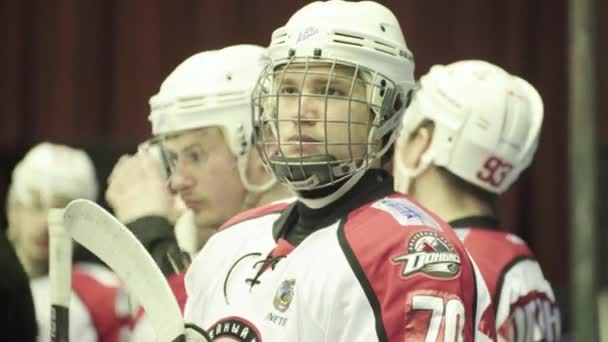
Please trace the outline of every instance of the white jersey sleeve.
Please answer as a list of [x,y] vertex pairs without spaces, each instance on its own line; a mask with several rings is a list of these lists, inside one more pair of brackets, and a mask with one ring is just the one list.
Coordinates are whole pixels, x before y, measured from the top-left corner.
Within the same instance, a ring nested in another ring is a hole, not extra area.
[[523,240],[512,234],[501,231],[476,227],[457,229],[459,235],[468,250],[479,267],[493,299],[495,312],[497,338],[499,342],[516,342],[559,341],[561,337],[560,311],[550,284],[545,278],[540,266],[533,254]]
[[552,288],[545,278],[538,262],[532,259],[524,259],[511,266],[504,274],[502,285],[498,294],[498,306],[496,312],[497,329],[499,333],[499,341],[560,341],[561,323],[560,313]]

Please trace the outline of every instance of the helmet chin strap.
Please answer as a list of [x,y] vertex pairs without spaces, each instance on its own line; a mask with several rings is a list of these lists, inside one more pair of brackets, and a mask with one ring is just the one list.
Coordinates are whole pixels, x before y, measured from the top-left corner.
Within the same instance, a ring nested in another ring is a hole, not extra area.
[[[354,161],[338,163],[333,155],[315,155],[301,158],[283,158],[275,157],[270,159],[270,166],[278,179],[283,179],[288,187],[293,191],[299,194],[298,196],[303,203],[310,208],[315,209],[321,208],[335,201],[351,189],[363,175],[368,167],[363,167],[357,170],[357,163]],[[342,179],[340,182],[333,181],[333,179]],[[324,193],[326,189],[328,193]]]
[[237,167],[239,174],[240,179],[243,186],[247,192],[245,196],[241,210],[247,210],[259,205],[258,201],[259,201],[261,194],[271,189],[277,182],[276,178],[270,174],[271,178],[266,182],[262,184],[254,184],[249,181],[247,174],[247,169],[249,157],[249,153],[246,153],[245,155],[237,157]]
[[343,184],[335,191],[328,195],[324,197],[318,198],[306,198],[299,195],[299,200],[303,203],[308,207],[312,209],[317,209],[322,208],[334,202],[340,198],[350,190],[362,177],[365,173],[366,169],[365,167],[354,174]]
[[237,166],[240,178],[243,185],[246,190],[252,193],[259,194],[267,191],[273,187],[277,182],[276,178],[271,175],[271,179],[264,183],[260,184],[254,184],[250,182],[247,176],[247,167],[249,158],[248,153],[243,156],[237,157]]
[[421,158],[420,162],[416,168],[411,168],[404,164],[403,159],[396,155],[394,160],[395,164],[394,171],[394,190],[401,193],[405,194],[409,194],[410,188],[413,180],[426,170],[431,163],[433,159],[429,154],[424,154]]

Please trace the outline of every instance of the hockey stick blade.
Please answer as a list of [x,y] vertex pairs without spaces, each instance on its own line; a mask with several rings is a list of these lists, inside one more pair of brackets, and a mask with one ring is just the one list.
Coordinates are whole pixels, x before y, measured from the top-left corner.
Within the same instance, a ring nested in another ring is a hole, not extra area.
[[181,341],[185,339],[183,318],[175,298],[166,280],[150,255],[136,237],[120,222],[103,208],[91,201],[81,199],[70,202],[66,207],[64,214],[64,227],[74,239],[92,252],[109,266],[123,280],[129,291],[141,304],[154,327],[158,341]]
[[72,248],[72,240],[69,234],[63,225],[63,209],[51,208],[48,214],[49,238],[49,276],[51,296],[50,298],[51,306],[51,326],[50,337],[52,342],[65,342],[69,341],[69,307],[71,288]]

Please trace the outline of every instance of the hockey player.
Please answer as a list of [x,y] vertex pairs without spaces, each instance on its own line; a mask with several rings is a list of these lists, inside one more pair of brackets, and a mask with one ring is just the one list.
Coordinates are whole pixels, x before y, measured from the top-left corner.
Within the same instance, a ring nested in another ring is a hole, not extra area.
[[446,65],[435,65],[420,81],[420,87],[404,116],[402,133],[398,140],[395,157],[396,189],[412,196],[415,200],[433,210],[455,228],[480,269],[491,293],[495,307],[496,325],[499,341],[558,341],[560,337],[560,315],[553,292],[528,246],[517,236],[500,230],[494,209],[496,197],[508,189],[532,160],[537,147],[543,116],[543,104],[540,95],[528,82],[484,61],[469,60]]
[[[48,274],[49,256],[49,238],[47,218],[49,208],[62,208],[72,200],[79,198],[96,200],[98,186],[93,163],[84,151],[66,146],[44,142],[33,147],[17,165],[13,171],[8,194],[7,214],[9,221],[8,235],[30,279],[39,332],[38,341],[50,341],[50,295]],[[70,341],[126,341],[130,328],[130,320],[127,298],[115,274],[99,264],[79,262],[75,264],[72,273],[72,292],[69,315]]]
[[188,295],[185,316],[188,329],[215,341],[463,341],[484,340],[477,330],[483,312],[488,313],[489,297],[481,279],[476,282],[473,266],[454,231],[435,215],[402,195],[393,193],[392,178],[379,168],[382,157],[391,145],[414,83],[413,58],[406,45],[397,19],[386,7],[374,2],[327,1],[308,4],[293,15],[286,25],[273,32],[269,51],[272,62],[261,75],[254,97],[254,120],[258,135],[257,145],[265,161],[277,178],[298,194],[297,199],[248,211],[229,221],[220,232],[212,236],[187,271],[186,288]]
[[256,150],[251,148],[253,131],[251,120],[251,93],[258,75],[268,58],[264,48],[252,45],[237,45],[222,49],[195,54],[184,61],[163,82],[158,93],[150,99],[152,132],[163,153],[161,157],[167,161],[170,175],[169,186],[162,170],[149,154],[145,153],[122,157],[115,167],[110,177],[106,196],[118,219],[127,224],[150,251],[166,274],[174,272],[170,260],[166,259],[167,251],[173,252],[176,244],[172,225],[168,218],[174,205],[173,192],[177,193],[190,212],[197,234],[197,250],[228,219],[243,210],[271,202],[288,196],[286,188],[277,183],[265,168]]
[[[169,218],[173,203],[170,189],[177,194],[189,210],[179,221],[177,227],[191,218],[198,234],[198,248],[228,219],[246,209],[270,203],[288,196],[287,188],[277,182],[264,166],[257,150],[252,148],[253,128],[251,117],[251,95],[260,71],[268,62],[266,49],[253,45],[236,45],[217,50],[213,50],[195,54],[184,61],[166,78],[157,94],[150,99],[152,132],[161,151],[160,159],[166,160],[169,167],[169,188],[158,167],[148,154],[140,153],[134,156],[122,158],[111,175],[107,197],[119,219],[127,223],[165,270],[178,301],[184,304],[183,273],[170,275],[174,270],[164,251],[174,250],[164,246],[176,246]],[[133,339],[140,341],[151,341],[153,332],[147,321],[137,322]]]

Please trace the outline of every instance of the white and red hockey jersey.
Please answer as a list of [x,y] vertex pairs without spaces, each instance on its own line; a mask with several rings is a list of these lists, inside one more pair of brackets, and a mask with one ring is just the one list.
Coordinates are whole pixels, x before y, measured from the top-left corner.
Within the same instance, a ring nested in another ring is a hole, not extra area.
[[[115,342],[128,341],[132,322],[129,310],[128,297],[116,275],[105,267],[91,263],[78,263],[72,269],[72,294],[70,298],[69,317],[69,335],[70,341],[87,342]],[[37,342],[45,342],[50,341],[51,318],[50,291],[50,284],[48,276],[31,280],[31,287],[39,330]]]
[[[295,247],[280,237],[281,222],[289,220],[296,204],[282,203],[251,210],[232,219],[228,227],[213,236],[194,260],[186,275],[186,289],[188,296],[185,311],[185,322],[206,331],[212,341],[320,341],[334,342],[381,341],[485,341],[491,340],[477,330],[484,318],[493,326],[488,291],[454,231],[440,219],[402,195],[386,191],[382,197],[356,193],[358,198],[373,197],[371,201],[361,203],[335,221],[313,232]],[[379,184],[387,189],[393,185]]]
[[545,278],[539,264],[525,242],[515,235],[497,230],[498,226],[496,219],[481,216],[465,218],[450,222],[480,269],[492,297],[495,309],[496,328],[499,341],[520,341],[524,342],[537,341],[559,341],[561,336],[561,323],[560,312],[553,292],[549,283]]

